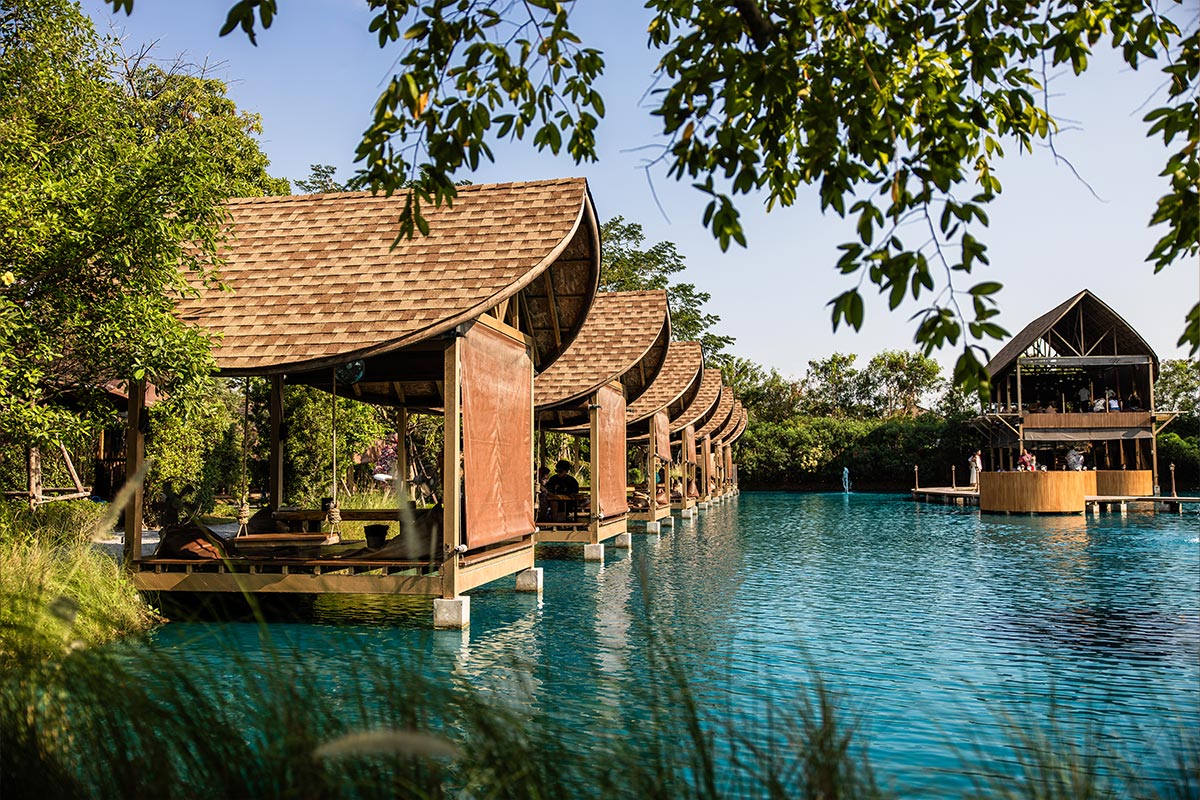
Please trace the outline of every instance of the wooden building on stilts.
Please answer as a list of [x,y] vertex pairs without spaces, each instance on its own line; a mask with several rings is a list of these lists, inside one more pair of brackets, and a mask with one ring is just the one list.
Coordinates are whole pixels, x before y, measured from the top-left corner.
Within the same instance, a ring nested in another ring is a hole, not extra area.
[[[1175,415],[1156,410],[1154,391],[1160,361],[1149,345],[1122,317],[1088,290],[1083,290],[1032,322],[1009,341],[986,366],[992,385],[992,401],[976,421],[987,436],[978,498],[981,510],[1017,512],[1080,512],[1096,498],[1146,498],[1159,494],[1156,436]],[[1028,450],[1038,466],[1033,474],[1023,468],[1021,457]]]
[[663,524],[673,526],[670,495],[672,454],[670,443],[670,422],[679,418],[697,397],[702,383],[703,353],[699,342],[671,342],[662,370],[641,398],[630,404],[627,413],[628,437],[631,443],[640,443],[645,445],[645,460],[642,468],[645,475],[645,486],[636,487],[631,499],[631,520],[642,525],[647,533],[659,533]]
[[[554,364],[535,378],[535,409],[540,438],[548,431],[561,431],[588,439],[588,486],[576,496],[544,494],[539,501],[537,542],[542,543],[583,543],[585,561],[603,561],[605,541],[614,538],[616,547],[629,547],[626,483],[626,411],[628,402],[638,400],[659,375],[667,355],[670,338],[670,320],[666,291],[600,292],[578,337]],[[543,445],[538,461],[548,470]]]
[[740,492],[738,484],[737,471],[737,466],[733,459],[733,446],[744,432],[748,423],[748,411],[739,401],[735,401],[735,408],[728,431],[722,438],[723,464],[723,480],[725,487],[725,495],[734,496]]
[[[213,562],[148,556],[141,552],[141,496],[132,498],[127,513],[126,559],[138,587],[148,591],[408,594],[434,597],[434,625],[461,628],[469,623],[469,589],[517,573],[519,590],[541,588],[531,579],[534,563],[533,376],[549,368],[579,334],[595,297],[599,279],[599,224],[584,179],[545,181],[460,187],[452,206],[424,208],[429,234],[395,241],[397,219],[406,197],[348,193],[234,200],[228,204],[231,225],[221,278],[233,291],[205,290],[180,304],[180,317],[219,336],[215,354],[221,376],[266,378],[271,385],[269,487],[266,514],[290,522],[296,514],[282,511],[284,447],[304,445],[289,440],[283,426],[283,386],[306,385],[364,402],[443,414],[442,504],[422,531],[403,531],[380,547],[328,555],[319,548],[257,548],[251,553],[233,552]],[[141,392],[136,386],[129,401],[129,473],[137,473],[142,461]],[[399,527],[401,510],[389,514]]]
[[722,385],[716,409],[707,422],[695,431],[698,444],[701,483],[699,500],[702,508],[713,502],[720,496],[716,457],[719,447],[719,440],[715,438],[731,421],[736,399],[732,389],[727,385]]
[[702,373],[699,390],[693,400],[671,424],[671,436],[678,441],[680,455],[679,462],[682,472],[682,485],[679,498],[672,490],[671,507],[673,512],[678,511],[683,519],[693,518],[700,506],[702,480],[700,472],[700,462],[696,430],[707,422],[716,411],[722,387],[722,376],[718,369],[706,368]]

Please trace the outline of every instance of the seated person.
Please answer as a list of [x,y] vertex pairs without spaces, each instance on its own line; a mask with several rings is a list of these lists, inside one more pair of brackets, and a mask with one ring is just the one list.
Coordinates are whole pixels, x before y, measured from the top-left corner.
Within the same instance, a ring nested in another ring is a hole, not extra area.
[[571,463],[564,459],[557,462],[555,474],[549,478],[546,484],[546,490],[548,494],[567,495],[573,495],[579,493],[579,483],[570,473]]
[[[574,517],[578,510],[576,498],[580,488],[577,480],[570,473],[571,463],[565,459],[557,461],[555,474],[548,479],[545,486],[547,496],[549,521],[570,521]],[[564,503],[558,498],[566,497],[570,500]]]

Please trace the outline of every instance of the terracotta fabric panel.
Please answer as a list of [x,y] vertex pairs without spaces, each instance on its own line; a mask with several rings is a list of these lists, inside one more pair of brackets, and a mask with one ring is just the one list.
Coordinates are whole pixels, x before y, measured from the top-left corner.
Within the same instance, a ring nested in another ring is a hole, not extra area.
[[684,429],[683,444],[683,463],[692,465],[696,464],[696,452],[695,431],[694,426],[689,425]]
[[[702,476],[702,480],[710,484],[713,477],[713,466],[711,454],[711,439],[706,436],[702,439],[702,463],[704,472]],[[705,486],[700,493],[704,495],[708,494],[710,486]]]
[[626,513],[628,509],[626,490],[626,427],[625,423],[626,401],[623,392],[604,385],[596,392],[600,407],[597,411],[598,442],[593,442],[592,446],[597,447],[600,465],[598,477],[598,514],[603,518]]
[[468,332],[462,344],[461,366],[462,375],[463,460],[466,544],[472,548],[526,535],[534,530],[534,509],[531,474],[533,438],[532,421],[532,364],[525,345],[481,324],[476,324]]
[[724,464],[725,476],[727,479],[731,477],[732,473],[732,448],[727,446],[723,448],[724,452]]
[[669,439],[669,418],[665,411],[655,412],[653,419],[655,444],[655,454],[665,462],[671,462],[671,453]]

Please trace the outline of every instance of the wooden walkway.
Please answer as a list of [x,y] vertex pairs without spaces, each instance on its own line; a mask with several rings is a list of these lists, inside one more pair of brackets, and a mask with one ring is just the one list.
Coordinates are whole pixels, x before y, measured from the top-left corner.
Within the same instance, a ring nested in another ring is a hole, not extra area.
[[979,505],[979,489],[968,487],[921,487],[912,489],[913,500],[936,503],[960,505]]
[[[1150,505],[1152,510],[1160,509],[1172,512],[1181,512],[1183,504],[1200,504],[1200,496],[1109,495],[1089,495],[1084,498],[1086,507],[1095,515],[1105,511],[1124,513],[1132,506],[1140,506]],[[979,505],[979,490],[967,487],[922,487],[911,490],[914,500],[935,503],[950,504],[962,506]]]
[[1099,514],[1101,510],[1117,511],[1124,514],[1131,504],[1141,505],[1150,504],[1155,510],[1161,506],[1164,510],[1174,512],[1181,512],[1183,503],[1200,503],[1200,497],[1178,496],[1127,495],[1123,496],[1085,496],[1085,503],[1093,514]]

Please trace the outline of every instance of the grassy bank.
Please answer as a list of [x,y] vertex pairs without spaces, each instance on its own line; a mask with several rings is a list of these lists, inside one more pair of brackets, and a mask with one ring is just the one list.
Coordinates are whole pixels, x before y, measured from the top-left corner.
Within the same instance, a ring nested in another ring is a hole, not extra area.
[[84,500],[47,504],[33,513],[21,503],[7,502],[0,505],[0,666],[56,658],[71,649],[90,648],[148,628],[157,621],[157,616],[122,573],[115,560],[93,547],[91,537],[106,508]]

